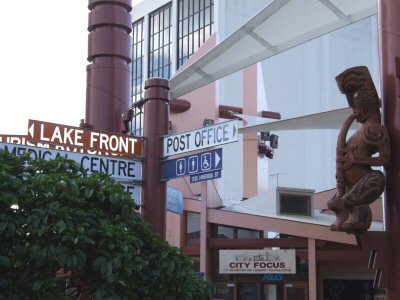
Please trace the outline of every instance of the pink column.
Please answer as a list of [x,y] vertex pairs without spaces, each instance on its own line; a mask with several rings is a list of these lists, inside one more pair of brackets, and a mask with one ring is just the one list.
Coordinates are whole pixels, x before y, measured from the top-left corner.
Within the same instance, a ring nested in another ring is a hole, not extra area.
[[391,268],[389,271],[391,282],[391,286],[387,291],[387,299],[392,300],[399,299],[400,295],[400,207],[400,119],[399,78],[400,74],[396,73],[396,67],[395,58],[400,56],[400,1],[396,0],[380,0],[379,3],[379,41],[380,45],[381,79],[381,91],[383,101],[384,123],[389,132],[391,145],[391,159],[389,165],[386,169],[386,186],[385,221],[386,229],[389,233],[389,249],[391,253],[389,264]]
[[317,298],[317,272],[316,251],[316,243],[315,239],[308,238],[308,268],[309,296],[309,300],[316,300]]

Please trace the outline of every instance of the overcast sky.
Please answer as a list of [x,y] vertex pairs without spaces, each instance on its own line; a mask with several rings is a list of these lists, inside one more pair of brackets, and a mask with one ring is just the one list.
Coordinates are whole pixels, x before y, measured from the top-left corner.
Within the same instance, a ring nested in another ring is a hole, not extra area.
[[75,126],[79,125],[80,121],[85,115],[85,108],[87,49],[87,27],[88,17],[87,0],[70,0],[66,1],[56,0],[13,0],[2,3],[0,11],[0,34],[1,38],[0,53],[0,97],[1,101],[0,114],[0,134],[27,134],[28,119],[33,119]]

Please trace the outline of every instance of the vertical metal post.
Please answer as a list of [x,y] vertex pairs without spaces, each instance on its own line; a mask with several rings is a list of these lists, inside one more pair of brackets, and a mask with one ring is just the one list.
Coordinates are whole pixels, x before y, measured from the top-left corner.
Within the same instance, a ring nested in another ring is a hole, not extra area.
[[163,145],[162,136],[168,135],[169,115],[169,81],[159,78],[151,78],[146,80],[145,85],[144,124],[145,150],[144,174],[143,175],[144,180],[143,199],[143,208],[142,210],[145,221],[151,224],[152,231],[159,234],[162,240],[165,240],[166,214],[166,182],[161,181],[162,175],[162,165],[160,160],[163,155]]
[[132,9],[132,0],[89,0],[88,8],[90,9],[88,31],[90,32],[88,38],[88,61],[92,63],[87,66],[86,116],[85,121],[81,126],[90,127],[100,130],[116,132],[125,132],[129,131],[129,113],[131,97],[131,70],[130,66],[131,60],[132,39],[129,34],[132,29],[132,20],[130,12]]
[[400,57],[400,18],[397,16],[400,11],[400,1],[396,0],[379,0],[379,14],[379,35],[380,57],[381,68],[380,72],[381,82],[381,93],[383,101],[384,123],[388,130],[390,138],[391,148],[391,159],[389,165],[386,169],[385,226],[389,234],[389,245],[390,287],[387,291],[387,299],[390,300],[398,299],[400,292],[400,231],[400,157],[397,153],[400,153],[400,96],[399,79],[400,74],[396,74],[396,57]]

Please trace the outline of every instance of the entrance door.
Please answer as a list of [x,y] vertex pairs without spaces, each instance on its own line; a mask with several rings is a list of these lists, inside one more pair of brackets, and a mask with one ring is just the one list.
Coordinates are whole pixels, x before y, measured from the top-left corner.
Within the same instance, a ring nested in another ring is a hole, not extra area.
[[277,284],[263,283],[239,283],[239,293],[238,300],[278,300],[282,299],[282,293],[280,292]]
[[279,300],[278,297],[278,289],[276,284],[264,284],[263,287],[263,300]]
[[304,300],[308,299],[307,292],[307,283],[303,282],[298,282],[294,283],[289,283],[285,284],[284,291],[284,300]]

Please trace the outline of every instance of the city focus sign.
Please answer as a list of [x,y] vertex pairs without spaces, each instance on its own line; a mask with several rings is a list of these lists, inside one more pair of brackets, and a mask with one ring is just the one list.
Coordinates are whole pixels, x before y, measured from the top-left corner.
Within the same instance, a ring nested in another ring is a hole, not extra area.
[[296,258],[295,254],[296,250],[292,249],[286,250],[253,250],[246,249],[242,250],[219,250],[219,273],[232,274],[296,274]]
[[207,148],[238,141],[238,120],[224,122],[190,131],[172,135],[164,137],[163,143],[164,149],[164,156],[169,156],[188,152]]
[[28,127],[28,135],[27,140],[45,143],[76,147],[100,151],[103,153],[113,153],[125,156],[142,156],[142,139],[137,137],[126,135],[99,131],[77,127],[63,125],[34,120],[29,120]]
[[142,163],[139,161],[104,156],[88,155],[79,153],[63,151],[52,149],[15,144],[0,143],[0,149],[5,150],[15,155],[21,155],[28,152],[32,159],[43,159],[47,160],[54,159],[58,157],[64,157],[73,160],[79,164],[89,173],[97,172],[106,173],[119,180],[139,181],[142,180]]

